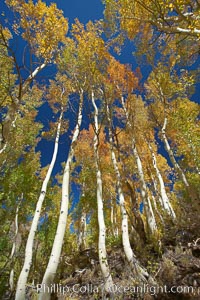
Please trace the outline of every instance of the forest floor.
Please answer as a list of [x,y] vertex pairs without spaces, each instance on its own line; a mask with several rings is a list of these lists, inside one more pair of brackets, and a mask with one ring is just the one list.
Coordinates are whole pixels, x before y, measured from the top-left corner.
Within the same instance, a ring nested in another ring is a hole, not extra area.
[[[200,239],[195,241],[189,241],[190,236],[187,232],[183,231],[178,233],[178,237],[175,244],[165,246],[165,251],[160,255],[152,249],[148,248],[148,255],[144,258],[145,250],[140,253],[143,265],[146,265],[148,271],[151,275],[155,283],[152,285],[148,282],[139,285],[135,280],[133,273],[126,261],[122,248],[118,246],[114,246],[108,250],[108,254],[110,270],[113,278],[115,290],[114,296],[106,294],[101,288],[103,286],[103,282],[100,267],[98,261],[98,255],[94,248],[90,248],[80,251],[79,255],[73,255],[66,260],[66,270],[63,270],[63,277],[60,285],[55,288],[55,292],[51,299],[57,299],[62,300],[71,299],[120,299],[127,300],[132,299],[151,300],[155,299],[160,300],[174,299],[175,300],[188,300],[186,299],[196,300],[200,299]],[[72,273],[67,273],[73,271]]]

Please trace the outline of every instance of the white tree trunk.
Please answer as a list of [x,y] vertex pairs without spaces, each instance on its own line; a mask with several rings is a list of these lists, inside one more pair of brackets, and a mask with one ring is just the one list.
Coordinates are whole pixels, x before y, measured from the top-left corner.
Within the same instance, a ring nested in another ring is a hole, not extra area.
[[140,186],[140,192],[142,200],[142,201],[144,204],[144,208],[147,220],[147,223],[150,230],[153,234],[157,229],[157,227],[155,218],[151,202],[148,195],[146,183],[145,182],[143,170],[141,160],[138,153],[137,148],[136,149],[134,138],[132,141],[132,146],[137,167],[139,176]]
[[157,177],[159,181],[160,187],[160,193],[162,202],[162,206],[165,211],[174,219],[176,219],[176,216],[174,211],[172,207],[168,197],[166,191],[163,179],[159,169],[158,169],[156,156],[155,155],[151,146],[150,143],[147,142],[152,156],[153,166],[156,172]]
[[113,149],[112,142],[112,138],[109,131],[109,138],[111,149],[111,154],[113,165],[114,168],[117,181],[117,189],[119,198],[119,202],[121,210],[122,222],[122,238],[125,255],[126,255],[128,262],[132,262],[133,256],[133,252],[130,245],[128,229],[128,218],[125,207],[125,201],[124,196],[121,185],[121,177],[117,163],[116,157]]
[[180,178],[183,182],[187,190],[188,190],[189,186],[189,184],[183,171],[177,162],[175,158],[172,150],[169,144],[168,140],[166,136],[166,131],[167,121],[168,121],[166,117],[165,117],[163,126],[161,130],[162,138],[162,139],[164,143],[165,149],[167,152],[174,167]]
[[83,91],[81,91],[77,123],[74,131],[71,144],[69,150],[68,156],[65,167],[63,176],[62,189],[62,196],[60,212],[56,233],[54,240],[50,257],[44,276],[42,282],[39,297],[40,300],[49,300],[51,296],[51,286],[54,280],[58,266],[62,248],[67,221],[68,212],[69,196],[69,191],[70,169],[71,164],[74,154],[74,147],[79,135],[82,121],[82,117],[83,95]]
[[[18,204],[16,209],[15,220],[15,234],[12,248],[10,256],[10,262],[12,263],[13,258],[15,254],[16,250],[17,237],[19,228],[18,225],[18,219],[19,209],[21,202],[23,199],[23,193],[22,193],[20,202]],[[14,289],[14,268],[11,269],[9,280],[10,290],[12,293]]]
[[[10,128],[11,126],[15,127],[16,116],[15,115],[17,111],[18,107],[20,103],[20,99],[19,98],[15,98],[12,105],[8,108],[8,111],[5,118],[0,135],[0,154],[2,154],[5,150],[7,146],[8,136],[9,136]],[[34,70],[24,82],[23,85],[21,82],[19,85],[20,96],[18,97],[22,98],[25,93],[30,85],[30,84],[39,72],[46,67],[47,63],[43,63]]]
[[162,224],[164,225],[165,223],[163,219],[162,215],[159,210],[157,206],[157,203],[155,198],[152,192],[151,195],[153,201],[155,212],[156,212],[160,219]]
[[98,148],[99,142],[98,137],[99,133],[98,116],[98,109],[94,99],[94,94],[92,91],[92,102],[94,109],[94,127],[95,131],[94,140],[94,147],[95,163],[96,167],[97,189],[97,201],[98,215],[99,235],[98,248],[100,265],[102,273],[104,280],[104,287],[106,291],[112,293],[113,285],[112,277],[110,271],[107,259],[107,255],[105,242],[106,238],[106,230],[104,218],[103,206],[102,185],[102,181],[100,168],[99,163],[99,153]]
[[114,219],[115,229],[115,236],[118,237],[119,235],[119,230],[117,218],[117,212],[118,208],[116,205],[116,211],[114,215]]
[[183,33],[194,34],[194,33],[198,35],[200,34],[200,30],[195,28],[193,29],[188,29],[177,27],[176,30],[181,33]]
[[79,233],[78,238],[78,247],[81,251],[82,250],[86,248],[86,225],[87,227],[86,220],[86,213],[83,211],[82,210],[80,221]]
[[151,202],[148,195],[147,188],[145,181],[144,176],[142,165],[139,155],[136,148],[134,139],[132,140],[133,146],[132,146],[136,162],[139,176],[140,184],[140,191],[142,200],[144,204],[144,209],[146,216],[148,226],[151,232],[152,233],[153,233],[157,230],[157,226],[156,222],[155,217],[151,203]]
[[[125,202],[124,195],[122,190],[121,181],[121,177],[117,163],[116,157],[112,145],[111,148],[111,152],[113,165],[114,167],[117,180],[117,189],[119,197],[119,202],[121,210],[122,224],[121,223],[122,233],[122,241],[125,255],[126,255],[127,260],[132,268],[133,268],[139,279],[140,278],[143,282],[144,280],[145,282],[149,275],[148,275],[147,271],[140,266],[134,254],[130,244],[128,226],[128,217],[125,206]],[[112,137],[109,142],[112,143]]]
[[[149,198],[145,181],[144,176],[144,174],[142,164],[137,150],[135,140],[133,136],[132,138],[132,147],[137,166],[140,184],[140,192],[142,200],[144,204],[144,208],[146,216],[148,226],[151,232],[154,233],[157,229],[156,221],[155,218],[150,199]],[[121,97],[122,106],[126,116],[127,124],[128,125],[131,130],[132,128],[132,126],[129,119],[128,112],[126,108],[125,103],[123,97]]]
[[156,177],[155,179],[153,175],[150,170],[150,174],[153,185],[153,188],[156,195],[161,207],[163,208],[163,200],[162,200],[158,186],[158,183]]
[[[4,144],[4,146],[1,148],[1,150],[0,150],[0,154],[2,154],[6,148],[7,146],[7,143]],[[4,141],[2,140],[0,144],[1,145],[2,141]],[[0,147],[1,147],[1,146]]]
[[112,230],[112,233],[114,237],[118,237],[119,233],[118,230],[117,219],[115,207],[112,199],[111,203],[110,214],[110,218]]
[[115,232],[114,219],[114,210],[113,201],[111,201],[110,215],[110,219],[111,223],[112,231],[113,236],[115,236]]
[[[150,170],[150,174],[153,185],[153,191],[149,191],[151,192],[151,196],[154,204],[155,210],[161,221],[164,226],[164,221],[162,216],[157,206],[157,199],[159,203],[161,208],[164,209],[163,206],[163,201],[161,197],[156,178],[154,178],[152,173],[151,172]],[[156,194],[156,197],[154,197],[154,194]]]
[[[122,225],[121,223],[122,233],[122,242],[124,250],[124,252],[128,262],[133,269],[137,275],[141,280],[146,281],[147,277],[149,276],[146,270],[143,269],[139,264],[134,254],[130,244],[128,225],[128,217],[125,206],[125,200],[124,195],[122,190],[122,186],[121,181],[122,183],[121,175],[119,170],[115,153],[113,147],[113,142],[112,137],[111,130],[109,127],[109,140],[111,152],[111,156],[117,182],[117,190],[119,198],[119,202],[121,211]],[[111,123],[110,114],[108,104],[107,107],[107,117],[109,125],[110,127]]]
[[35,234],[36,233],[39,220],[41,212],[43,202],[45,198],[48,183],[50,179],[52,171],[54,167],[57,156],[58,150],[58,146],[60,134],[61,122],[63,114],[63,110],[61,112],[58,124],[54,148],[52,159],[50,164],[45,178],[43,182],[39,198],[37,202],[35,211],[31,226],[26,245],[25,252],[25,258],[23,266],[20,274],[18,280],[16,294],[15,299],[18,300],[24,300],[25,298],[25,290],[29,273],[32,263],[33,250]]
[[48,64],[44,63],[42,64],[35,69],[29,76],[27,80],[28,81],[29,79],[29,81],[34,79],[39,72],[46,67],[46,65]]
[[115,205],[114,204],[112,200],[111,207],[111,215],[110,215],[112,227],[112,235],[113,233],[114,237],[118,237],[119,235],[119,231],[117,217],[117,206]]

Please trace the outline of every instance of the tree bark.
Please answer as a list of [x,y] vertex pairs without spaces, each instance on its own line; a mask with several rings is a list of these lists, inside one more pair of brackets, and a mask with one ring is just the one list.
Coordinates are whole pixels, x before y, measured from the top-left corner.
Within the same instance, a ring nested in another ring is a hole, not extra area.
[[77,123],[74,131],[71,144],[69,150],[68,156],[65,167],[63,176],[62,189],[62,196],[60,212],[56,233],[54,240],[50,257],[41,285],[39,297],[39,300],[49,300],[51,296],[51,286],[54,280],[58,266],[62,248],[67,221],[68,212],[69,196],[69,190],[70,170],[71,164],[74,154],[74,147],[79,135],[82,121],[83,94],[83,92],[81,89],[80,95],[80,99],[78,115]]
[[107,103],[107,117],[109,125],[109,139],[111,154],[112,161],[115,172],[115,174],[117,182],[117,190],[119,198],[119,202],[121,210],[122,224],[121,223],[122,233],[122,242],[124,250],[125,255],[128,262],[133,270],[135,274],[140,280],[145,281],[148,277],[149,276],[146,270],[141,267],[134,254],[130,244],[128,225],[128,217],[125,206],[125,200],[124,195],[122,189],[122,181],[120,172],[118,166],[115,154],[113,147],[113,143],[111,130],[110,128],[111,124],[110,113],[109,108]]
[[[18,204],[16,209],[15,220],[15,234],[12,248],[10,256],[10,261],[12,265],[13,258],[16,252],[17,240],[18,230],[19,232],[18,219],[19,209],[21,202],[23,199],[23,193],[22,193],[20,202]],[[11,294],[14,290],[14,267],[13,266],[10,273],[9,282]]]
[[7,142],[9,141],[9,136],[11,128],[13,125],[15,121],[16,113],[18,109],[22,98],[26,92],[30,84],[36,76],[42,69],[46,67],[46,63],[43,63],[34,70],[25,81],[22,85],[22,83],[20,79],[19,88],[19,94],[17,98],[16,97],[12,99],[12,103],[9,108],[4,121],[2,125],[1,134],[0,132],[1,139],[0,148],[0,155],[5,150],[7,146]]
[[105,241],[106,239],[106,230],[104,218],[103,205],[102,184],[102,180],[99,162],[99,152],[98,148],[99,144],[99,139],[98,135],[99,135],[98,113],[98,108],[95,102],[94,95],[93,91],[92,94],[92,102],[94,109],[94,128],[95,132],[94,139],[94,152],[96,169],[97,189],[97,200],[98,216],[99,234],[98,249],[100,265],[102,273],[104,280],[104,285],[105,291],[112,294],[113,287],[113,283],[111,274],[108,263],[107,256]]
[[43,202],[45,198],[46,194],[47,186],[51,176],[55,163],[57,156],[58,150],[58,146],[60,134],[61,122],[63,114],[63,110],[62,110],[59,118],[54,148],[52,159],[50,164],[45,178],[43,182],[39,198],[37,202],[35,211],[31,226],[26,245],[25,252],[25,258],[23,266],[20,274],[18,280],[16,294],[15,299],[18,300],[24,300],[25,298],[25,291],[29,273],[32,264],[33,250],[35,234],[36,233],[39,220],[41,212]]
[[175,158],[172,150],[169,144],[166,134],[166,130],[167,122],[168,122],[167,117],[165,117],[163,126],[161,130],[162,139],[164,143],[165,150],[166,150],[168,154],[172,164],[178,174],[180,178],[184,184],[187,190],[189,189],[189,184],[183,171],[178,163]]
[[151,233],[153,233],[157,230],[157,226],[153,210],[150,199],[148,195],[146,183],[145,182],[143,170],[141,160],[138,153],[135,143],[135,141],[136,140],[132,139],[132,146],[134,154],[134,158],[135,156],[138,171],[140,183],[140,191],[142,200],[144,204],[144,209],[147,220],[148,228],[150,229]]
[[114,202],[112,198],[111,203],[110,218],[112,230],[112,234],[114,237],[118,237],[119,236],[119,232],[117,222],[116,207],[113,202]]
[[133,212],[135,220],[135,222],[134,223],[130,215],[129,218],[131,222],[133,228],[134,226],[134,230],[136,230],[143,244],[145,244],[147,240],[147,239],[144,226],[144,222],[139,211],[139,206],[137,202],[136,195],[136,194],[132,186],[129,181],[128,179],[126,182],[126,184],[130,192],[131,206],[131,211]]
[[[134,137],[132,137],[132,147],[133,153],[135,158],[138,171],[139,178],[140,184],[140,192],[142,200],[144,204],[144,208],[146,216],[148,228],[150,229],[151,233],[153,233],[157,230],[157,226],[155,218],[150,199],[149,198],[145,181],[144,176],[143,168],[142,165],[141,160],[136,147],[136,143]],[[128,127],[132,130],[132,126],[130,121],[129,118],[128,112],[125,105],[124,99],[125,98],[121,97],[121,101],[126,118]]]
[[165,211],[174,219],[176,219],[176,216],[174,211],[172,207],[168,197],[166,191],[163,179],[159,169],[158,169],[156,156],[155,155],[151,146],[149,142],[148,145],[148,146],[150,150],[152,158],[153,166],[156,172],[157,177],[159,181],[160,187],[160,194],[162,202],[162,206]]
[[86,212],[84,211],[82,211],[81,215],[79,228],[78,241],[78,247],[80,251],[83,251],[86,247]]

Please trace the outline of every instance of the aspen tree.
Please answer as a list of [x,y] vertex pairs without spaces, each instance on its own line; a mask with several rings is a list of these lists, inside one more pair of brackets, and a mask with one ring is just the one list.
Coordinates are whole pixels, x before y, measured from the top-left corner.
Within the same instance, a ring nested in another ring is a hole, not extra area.
[[149,142],[148,145],[148,146],[150,150],[152,158],[154,168],[156,172],[157,177],[159,182],[160,188],[160,194],[162,202],[162,206],[173,219],[176,219],[176,216],[174,211],[172,207],[168,197],[166,191],[163,179],[159,169],[158,169],[156,156]]
[[[23,73],[20,66],[21,62],[19,64],[15,54],[10,45],[9,40],[7,37],[7,33],[0,25],[0,37],[2,41],[2,46],[8,50],[11,54],[18,81],[15,91],[10,94],[11,104],[7,106],[7,112],[3,122],[1,135],[3,140],[0,151],[0,155],[5,150],[8,142],[11,130],[16,120],[18,111],[19,111],[23,98],[31,84],[38,74],[40,72],[55,59],[59,49],[57,44],[64,42],[68,27],[67,20],[64,18],[61,10],[57,9],[56,5],[52,4],[48,7],[44,2],[39,1],[35,4],[31,1],[27,2],[24,0],[7,0],[6,2],[9,8],[15,12],[19,18],[16,24],[22,31],[21,37],[26,41],[30,52],[29,56],[35,55],[40,63],[31,65],[31,70],[28,76],[24,78]],[[26,53],[22,49],[21,53]]]
[[105,243],[106,235],[106,230],[104,218],[103,207],[102,183],[101,173],[99,161],[99,152],[98,148],[99,144],[99,133],[98,112],[98,108],[95,102],[94,93],[92,90],[92,95],[91,97],[92,103],[94,110],[94,129],[95,133],[94,138],[94,149],[95,161],[96,169],[97,191],[97,199],[98,215],[99,233],[98,250],[99,254],[99,258],[102,274],[104,279],[104,283],[106,292],[110,292],[112,295],[113,285],[112,277],[111,275],[107,259],[106,247]]
[[20,274],[18,280],[15,298],[16,300],[20,300],[25,299],[26,295],[25,296],[26,290],[26,286],[30,269],[32,264],[32,263],[34,240],[40,216],[43,203],[46,195],[47,187],[49,181],[56,161],[58,150],[61,126],[61,122],[63,114],[63,110],[61,110],[61,112],[58,123],[56,137],[54,147],[54,149],[51,162],[48,169],[46,176],[43,182],[39,198],[37,202],[35,211],[31,226],[28,237],[25,250],[25,257],[23,266]]
[[70,169],[72,161],[74,154],[74,147],[78,138],[82,121],[83,94],[83,89],[80,92],[80,99],[78,113],[76,126],[74,130],[70,147],[64,170],[62,185],[62,197],[59,218],[56,233],[53,244],[49,260],[42,282],[39,297],[40,300],[46,300],[50,299],[51,295],[49,288],[54,281],[59,262],[60,257],[66,228],[68,212],[69,198],[69,189],[70,173]]
[[148,274],[146,270],[142,267],[140,265],[135,256],[131,247],[129,238],[128,221],[128,217],[125,205],[125,199],[124,194],[122,188],[122,181],[116,157],[114,150],[111,129],[111,122],[110,111],[108,102],[107,100],[106,106],[106,110],[108,123],[109,141],[113,166],[114,167],[117,184],[117,190],[119,198],[119,203],[121,210],[121,214],[122,222],[121,226],[122,234],[122,241],[125,254],[128,262],[134,271],[136,276],[142,281],[146,281],[149,275]]

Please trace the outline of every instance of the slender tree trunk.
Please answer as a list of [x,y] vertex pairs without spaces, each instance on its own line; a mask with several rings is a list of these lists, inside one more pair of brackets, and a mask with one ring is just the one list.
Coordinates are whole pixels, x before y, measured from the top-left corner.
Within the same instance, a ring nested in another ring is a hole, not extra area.
[[117,190],[119,198],[119,202],[121,210],[122,224],[121,223],[122,233],[122,240],[124,251],[125,254],[128,262],[134,271],[134,272],[142,281],[146,281],[147,277],[149,276],[146,270],[143,269],[139,264],[131,247],[130,243],[128,225],[128,217],[125,206],[125,200],[124,195],[122,190],[122,186],[121,181],[122,183],[121,175],[118,166],[115,154],[113,147],[113,142],[112,135],[110,127],[111,126],[111,122],[110,113],[108,105],[107,106],[107,117],[109,125],[109,140],[111,152],[111,156],[117,182]]
[[18,98],[13,99],[13,101],[9,108],[4,121],[2,125],[1,134],[0,132],[1,139],[0,148],[0,155],[5,150],[7,146],[7,142],[9,141],[9,136],[12,125],[14,127],[15,120],[17,111],[21,100],[23,96],[26,92],[30,84],[36,76],[46,65],[46,63],[43,63],[35,69],[25,81],[22,85],[22,82],[19,83],[19,94]]
[[191,153],[193,157],[195,168],[198,174],[200,175],[199,162],[199,158],[195,148],[196,148],[193,144],[193,142],[191,138],[191,134],[194,134],[190,132],[191,133],[186,133],[186,134],[188,141],[188,145],[191,150]]
[[[122,224],[122,241],[125,254],[128,262],[135,272],[139,279],[143,280],[141,281],[146,281],[149,276],[147,272],[144,268],[141,267],[134,254],[130,244],[128,228],[128,217],[125,206],[125,202],[124,195],[122,190],[121,181],[121,177],[117,163],[116,157],[112,145],[111,148],[111,152],[113,165],[114,167],[117,180],[117,189],[119,197],[119,201],[121,210]],[[110,143],[112,143],[112,140],[110,140]]]
[[[81,251],[85,249],[86,247],[86,229],[87,225],[86,221],[87,215],[84,209],[85,208],[82,208],[81,215],[79,222],[78,235],[78,242],[77,240],[78,249]],[[85,180],[83,183],[82,191],[82,195],[81,197],[85,198]]]
[[113,198],[111,201],[110,216],[111,226],[112,230],[112,234],[114,237],[118,237],[119,233],[118,231],[117,222],[116,218],[117,218],[115,211],[115,206],[113,202]]
[[153,189],[157,197],[155,198],[158,199],[159,202],[161,207],[163,208],[163,200],[162,200],[158,186],[158,183],[156,178],[154,178],[154,177],[150,170],[149,169],[149,173],[153,184]]
[[132,186],[129,181],[130,180],[126,180],[126,184],[130,192],[131,212],[132,211],[133,212],[135,221],[134,221],[132,217],[128,214],[130,222],[131,222],[132,226],[139,236],[143,244],[145,244],[147,240],[144,226],[144,222],[142,218],[139,210],[139,206],[137,202],[136,195],[136,194]]
[[119,235],[119,230],[117,218],[117,205],[116,207],[116,211],[114,215],[114,219],[115,231],[115,236],[118,237]]
[[160,187],[160,193],[162,202],[162,206],[165,211],[174,219],[176,219],[176,216],[174,211],[172,207],[168,197],[166,191],[163,179],[159,169],[158,169],[156,156],[155,155],[151,146],[150,143],[147,142],[152,156],[153,166],[156,172],[157,177],[159,181]]
[[[15,233],[14,240],[10,256],[10,261],[12,266],[12,264],[13,258],[16,252],[17,240],[18,230],[19,232],[18,219],[19,209],[21,202],[23,198],[23,193],[22,193],[20,202],[18,204],[16,209],[15,220]],[[12,267],[11,270],[9,280],[10,290],[12,294],[14,290],[14,267]]]
[[164,112],[165,114],[163,126],[161,129],[161,134],[162,140],[164,144],[165,149],[167,152],[169,156],[171,162],[173,166],[178,174],[180,178],[184,184],[187,190],[189,190],[189,184],[183,171],[177,162],[175,158],[172,150],[168,141],[166,134],[166,129],[168,120],[166,116],[165,106],[166,100],[161,86],[158,80],[158,83],[161,99],[164,105]]
[[[140,192],[142,200],[144,204],[144,208],[146,216],[148,227],[150,229],[151,233],[154,233],[157,229],[156,221],[155,218],[150,199],[149,198],[145,181],[144,176],[142,164],[137,150],[135,140],[133,136],[132,139],[132,145],[133,153],[135,158],[138,171],[139,178],[140,184]],[[127,124],[128,125],[131,130],[132,128],[131,123],[130,123],[128,114],[123,97],[121,97],[122,105],[126,116]]]
[[135,141],[136,140],[132,139],[132,145],[134,156],[135,158],[138,171],[140,183],[140,191],[142,200],[144,204],[144,209],[147,220],[148,228],[150,229],[151,233],[154,233],[157,229],[156,221],[151,203],[151,202],[148,195],[147,188],[144,177],[143,169],[140,157],[139,156],[135,143]]
[[98,248],[100,265],[102,273],[104,280],[104,285],[106,292],[108,292],[112,294],[113,282],[108,263],[107,256],[105,241],[106,237],[106,230],[104,218],[103,206],[102,185],[102,180],[99,162],[99,152],[98,148],[99,144],[99,139],[98,134],[99,136],[98,114],[98,109],[94,99],[94,94],[92,91],[92,102],[94,109],[94,127],[95,131],[94,140],[94,147],[95,163],[96,167],[97,189],[97,203],[98,215],[99,235]]
[[195,190],[191,189],[188,181],[184,172],[178,163],[175,158],[172,150],[168,141],[166,134],[167,118],[165,117],[163,126],[161,130],[162,138],[166,151],[167,151],[171,161],[180,179],[183,183],[189,196],[191,200],[195,201],[198,200],[199,197]]
[[166,132],[167,120],[168,122],[167,117],[165,117],[164,122],[162,129],[161,128],[162,139],[164,143],[165,150],[166,150],[173,165],[180,178],[184,184],[187,190],[189,190],[189,184],[183,171],[177,162],[175,158],[172,150],[169,144],[168,140],[166,136]]
[[155,198],[152,192],[151,191],[151,195],[153,202],[155,211],[160,219],[162,224],[164,225],[165,223],[161,213],[160,212],[157,206],[157,203]]
[[86,247],[86,212],[84,211],[82,211],[80,221],[79,231],[78,240],[78,246],[79,250],[83,251]]
[[65,167],[63,176],[62,189],[62,198],[61,203],[60,214],[58,222],[56,234],[54,240],[50,257],[43,279],[41,286],[39,297],[40,300],[49,300],[51,296],[51,284],[53,284],[56,273],[58,266],[62,248],[67,221],[68,212],[69,196],[69,190],[70,170],[71,164],[74,154],[74,147],[79,135],[82,121],[82,116],[83,96],[83,92],[81,89],[79,107],[77,123],[74,131],[71,144],[69,150],[68,156]]
[[58,150],[58,146],[60,134],[61,122],[63,114],[62,110],[61,112],[58,124],[55,142],[54,146],[54,150],[51,162],[49,166],[48,171],[44,180],[42,186],[39,198],[37,202],[35,211],[33,219],[28,237],[25,250],[25,258],[23,266],[20,274],[18,280],[16,294],[15,299],[18,300],[24,300],[25,298],[25,290],[30,270],[32,264],[33,250],[35,234],[36,233],[39,220],[41,212],[43,202],[45,198],[48,183],[50,179],[52,171],[54,167],[57,156]]
[[[164,223],[165,223],[163,218],[161,214],[157,205],[157,200],[159,203],[161,208],[164,209],[163,206],[163,201],[161,197],[160,192],[158,188],[158,184],[157,183],[156,178],[154,178],[150,170],[149,171],[149,172],[152,182],[153,185],[151,191],[150,189],[152,199],[154,204],[155,210],[160,219],[162,224],[164,225]],[[156,197],[153,196],[156,195]]]
[[112,231],[112,235],[115,236],[115,232],[114,217],[114,210],[113,201],[111,201],[110,216],[111,225]]

